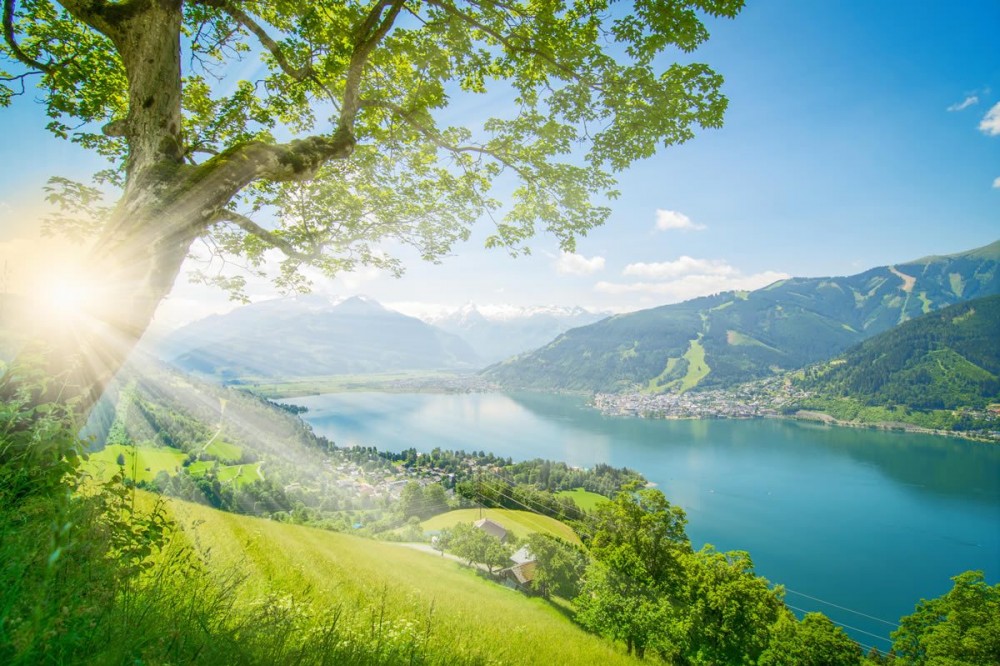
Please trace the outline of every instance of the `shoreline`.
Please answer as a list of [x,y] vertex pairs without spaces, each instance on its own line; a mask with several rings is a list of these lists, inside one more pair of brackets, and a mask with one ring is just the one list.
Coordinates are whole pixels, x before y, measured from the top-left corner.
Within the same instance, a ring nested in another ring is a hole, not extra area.
[[724,414],[700,415],[672,415],[666,416],[620,413],[611,413],[590,403],[588,407],[606,416],[658,420],[764,420],[769,419],[823,424],[828,426],[886,431],[891,432],[933,435],[957,438],[987,444],[1000,444],[1000,436],[995,438],[978,436],[963,432],[928,428],[903,422],[881,422],[871,423],[859,421],[843,421],[825,413],[812,410],[800,410],[794,414],[761,414],[736,416]]

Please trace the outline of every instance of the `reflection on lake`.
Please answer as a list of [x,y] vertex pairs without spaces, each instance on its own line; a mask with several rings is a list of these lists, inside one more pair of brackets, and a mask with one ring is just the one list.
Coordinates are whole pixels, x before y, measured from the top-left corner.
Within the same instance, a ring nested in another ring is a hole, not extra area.
[[[837,622],[886,637],[892,626],[806,598],[804,594],[894,622],[922,597],[937,596],[950,588],[949,577],[967,569],[983,569],[989,582],[1000,579],[1000,446],[941,437],[833,427],[776,420],[705,420],[663,421],[604,416],[586,407],[581,398],[540,394],[415,394],[345,393],[297,398],[295,402],[310,408],[305,420],[342,446],[372,445],[384,450],[418,449],[481,450],[518,459],[542,457],[587,467],[600,462],[637,469],[688,512],[688,532],[695,547],[707,542],[725,550],[749,550],[759,573],[788,587],[787,602],[800,610],[821,610]],[[854,630],[856,640],[885,649],[887,641]]]

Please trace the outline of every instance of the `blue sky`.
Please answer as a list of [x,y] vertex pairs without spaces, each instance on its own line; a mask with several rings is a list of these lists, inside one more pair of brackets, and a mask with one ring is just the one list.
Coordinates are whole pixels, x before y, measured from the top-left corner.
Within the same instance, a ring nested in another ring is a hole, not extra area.
[[[752,0],[737,20],[711,22],[712,39],[691,58],[709,63],[725,77],[730,106],[723,129],[702,132],[690,143],[668,149],[621,174],[620,194],[607,225],[578,242],[577,256],[561,256],[553,239],[541,236],[533,244],[532,257],[512,259],[501,252],[481,250],[485,226],[437,267],[410,260],[407,274],[399,281],[367,271],[317,284],[317,290],[334,295],[364,293],[413,313],[466,303],[559,304],[623,310],[654,306],[724,289],[760,286],[782,275],[841,275],[931,254],[949,253],[984,245],[1000,237],[1000,4],[995,0],[837,1]],[[49,174],[81,175],[100,166],[100,161],[46,135],[41,106],[20,98],[12,108],[0,110],[5,132],[0,163],[0,261],[24,258],[41,205],[41,187]],[[227,306],[220,295],[179,282],[164,309],[164,322],[175,322]],[[266,284],[253,284],[255,299],[275,294]]]

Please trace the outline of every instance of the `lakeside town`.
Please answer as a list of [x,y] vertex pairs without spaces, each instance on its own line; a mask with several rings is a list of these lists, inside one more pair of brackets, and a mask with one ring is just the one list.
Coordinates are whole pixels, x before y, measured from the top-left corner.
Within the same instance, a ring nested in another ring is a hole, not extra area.
[[811,396],[809,392],[795,386],[781,378],[768,379],[742,384],[732,388],[679,393],[651,394],[643,393],[595,394],[592,405],[604,415],[673,419],[704,418],[749,418],[782,416],[787,411]]

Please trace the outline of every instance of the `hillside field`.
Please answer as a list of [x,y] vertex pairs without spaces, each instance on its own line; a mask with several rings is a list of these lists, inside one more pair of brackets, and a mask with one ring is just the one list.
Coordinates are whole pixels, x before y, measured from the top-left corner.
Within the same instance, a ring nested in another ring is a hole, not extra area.
[[197,505],[171,500],[168,508],[212,569],[224,576],[236,570],[246,577],[239,592],[244,603],[255,603],[268,596],[309,598],[317,608],[343,611],[339,623],[349,632],[374,632],[376,622],[387,641],[415,641],[430,663],[467,663],[622,664],[637,663],[607,643],[575,626],[560,610],[539,598],[531,598],[481,577],[476,571],[452,560],[395,545],[322,530],[225,513]]
[[451,527],[463,522],[469,523],[486,517],[501,525],[521,539],[531,533],[539,532],[552,535],[574,544],[581,545],[580,539],[569,526],[553,518],[526,511],[488,508],[489,509],[461,509],[448,512],[435,516],[421,523],[422,530],[433,531]]

